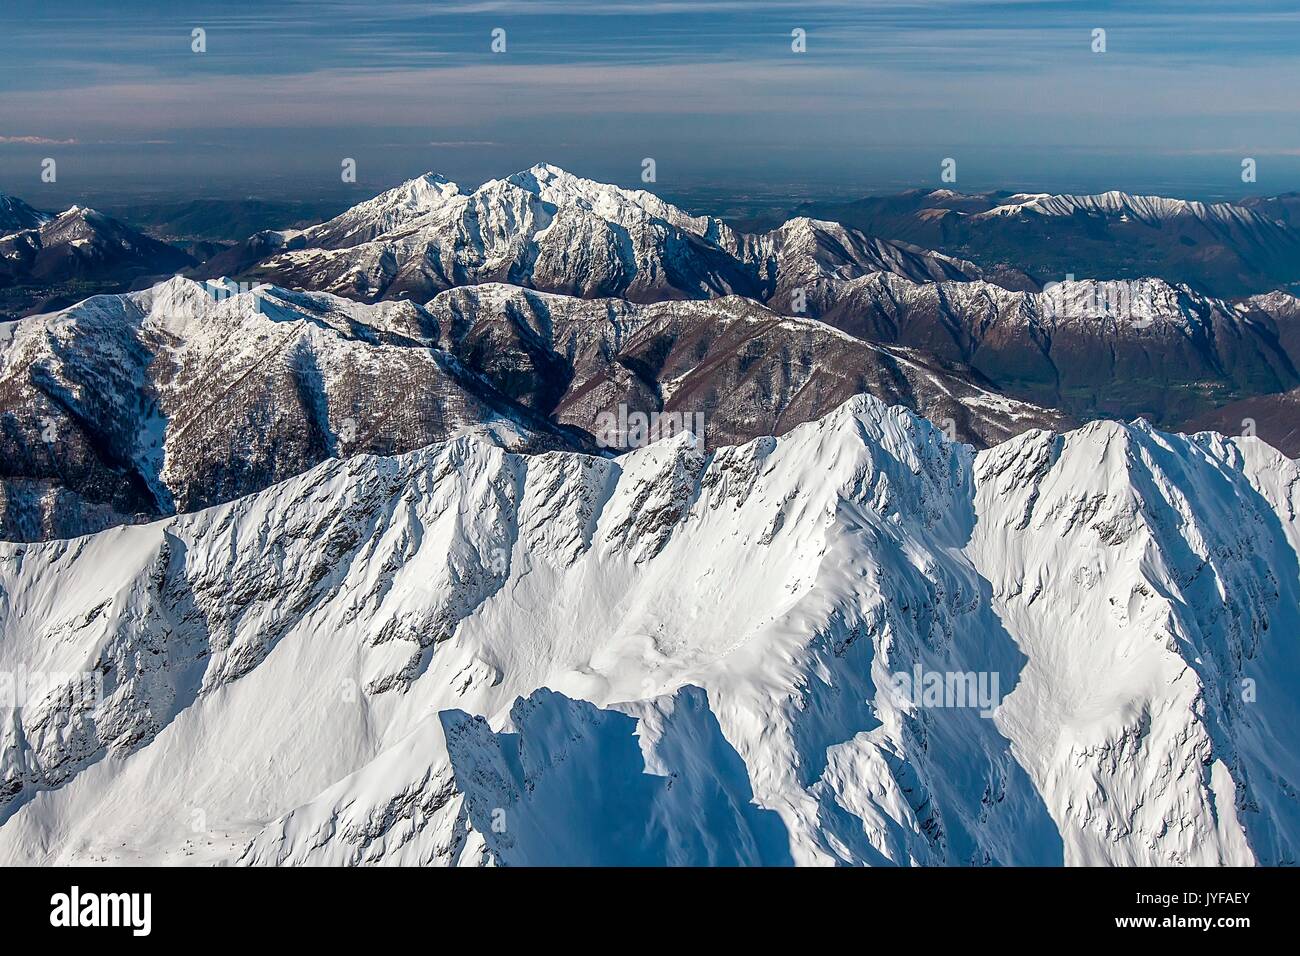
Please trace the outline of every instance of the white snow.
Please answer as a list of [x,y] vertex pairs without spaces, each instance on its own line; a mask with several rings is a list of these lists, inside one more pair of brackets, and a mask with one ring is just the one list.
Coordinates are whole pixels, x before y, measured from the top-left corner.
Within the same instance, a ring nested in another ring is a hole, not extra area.
[[1078,212],[1114,217],[1127,221],[1133,218],[1151,226],[1178,217],[1191,217],[1207,223],[1222,225],[1234,224],[1243,226],[1276,225],[1276,221],[1262,215],[1252,209],[1228,203],[1207,203],[1155,196],[1132,195],[1115,190],[1095,195],[1078,195],[1038,193],[1013,195],[986,212],[975,214],[974,219],[1031,214],[1046,216],[1069,216]]
[[[683,435],[610,461],[561,453],[522,458],[471,435],[402,456],[331,461],[266,491],[204,512],[70,541],[0,546],[0,670],[104,670],[105,699],[80,712],[56,696],[3,714],[0,778],[14,794],[0,813],[0,859],[7,863],[89,862],[398,863],[1294,863],[1300,827],[1295,801],[1299,604],[1300,470],[1259,441],[1162,435],[1143,424],[1096,423],[1067,435],[1032,432],[977,455],[905,411],[863,396],[787,435],[703,454]],[[1004,697],[993,715],[896,699],[891,674],[923,671],[998,673]]]
[[972,278],[980,273],[973,264],[900,243],[871,238],[835,223],[800,218],[762,235],[740,234],[716,218],[692,215],[643,190],[630,190],[581,178],[546,163],[501,179],[488,180],[468,195],[442,180],[432,192],[423,178],[403,185],[302,234],[303,248],[283,251],[263,261],[258,271],[282,285],[302,285],[347,295],[382,296],[394,286],[431,295],[448,287],[502,279],[533,288],[584,295],[620,295],[631,299],[708,298],[739,293],[766,300],[782,289],[814,281],[834,282],[883,269],[921,280]]

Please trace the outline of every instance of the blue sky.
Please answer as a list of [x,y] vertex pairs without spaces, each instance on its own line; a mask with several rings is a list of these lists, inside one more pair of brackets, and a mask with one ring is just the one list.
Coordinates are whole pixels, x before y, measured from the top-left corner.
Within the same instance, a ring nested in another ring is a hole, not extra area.
[[[4,0],[0,10],[0,190],[26,195],[39,187],[39,159],[58,158],[61,189],[311,192],[339,188],[339,161],[356,158],[362,192],[433,168],[467,184],[545,160],[597,178],[636,183],[642,157],[656,158],[661,192],[711,184],[743,191],[812,183],[855,193],[937,183],[943,157],[958,159],[958,188],[1156,188],[1189,196],[1300,189],[1300,6],[1269,0],[1098,3],[964,0],[869,0],[792,3],[719,0],[532,0],[409,2],[398,0]],[[1243,155],[1258,159],[1259,183],[1247,188],[1238,177]],[[207,53],[191,53],[191,29],[207,30]],[[790,31],[807,31],[807,53],[792,53]],[[506,30],[506,53],[491,52],[491,31]],[[1106,53],[1092,52],[1092,30],[1106,29]]]

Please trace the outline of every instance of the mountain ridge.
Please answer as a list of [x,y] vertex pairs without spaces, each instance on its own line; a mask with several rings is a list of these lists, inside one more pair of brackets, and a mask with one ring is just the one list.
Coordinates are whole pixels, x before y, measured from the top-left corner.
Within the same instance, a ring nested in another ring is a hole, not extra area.
[[[613,295],[642,302],[734,294],[764,300],[810,274],[841,277],[884,268],[917,278],[958,278],[979,274],[973,265],[909,245],[873,239],[835,224],[806,220],[756,236],[738,233],[720,219],[689,214],[643,190],[630,190],[577,177],[547,163],[500,179],[489,180],[469,194],[449,185],[442,200],[413,214],[391,229],[363,204],[337,218],[348,223],[350,234],[375,234],[367,243],[340,245],[333,230],[259,234],[192,274],[210,278],[215,271],[286,286],[301,285],[371,301],[381,298],[429,298],[448,287],[500,280],[545,291],[592,297]],[[379,196],[379,200],[409,188],[409,182]]]
[[450,290],[427,304],[384,302],[369,305],[329,295],[173,279],[138,293],[96,297],[57,314],[22,320],[0,345],[0,536],[22,540],[80,535],[109,525],[199,508],[261,489],[332,456],[409,451],[465,428],[491,427],[522,449],[620,450],[614,436],[596,433],[604,415],[686,416],[707,418],[709,444],[743,441],[772,429],[781,433],[866,389],[951,422],[952,434],[987,444],[1029,426],[1060,424],[1062,416],[999,396],[969,369],[937,363],[907,349],[872,346],[815,320],[783,317],[743,298],[640,306],[619,300],[580,300],[497,285]]
[[[1164,435],[1146,426],[1099,422],[1065,434],[1032,431],[977,455],[909,412],[862,396],[782,437],[702,453],[686,435],[610,460],[559,453],[521,458],[470,435],[394,458],[334,460],[258,494],[202,512],[68,542],[0,546],[5,663],[59,670],[103,673],[104,698],[83,709],[58,692],[25,710],[4,737],[0,856],[5,862],[237,862],[258,864],[833,863],[925,865],[1292,864],[1300,836],[1294,752],[1275,743],[1294,722],[1300,615],[1300,467],[1253,439]],[[1003,675],[991,718],[967,705],[927,705],[887,689],[912,669]],[[706,571],[745,556],[746,578],[723,581]]]
[[1300,284],[1300,230],[1285,201],[1274,209],[1257,197],[1218,203],[1132,194],[1117,190],[1095,194],[986,192],[966,194],[943,188],[869,197],[854,201],[807,203],[791,211],[832,219],[875,235],[913,243],[974,261],[990,276],[1009,269],[1004,286],[1035,291],[1073,276],[1110,280],[1151,276],[1192,286],[1203,294],[1223,298],[1259,294]]

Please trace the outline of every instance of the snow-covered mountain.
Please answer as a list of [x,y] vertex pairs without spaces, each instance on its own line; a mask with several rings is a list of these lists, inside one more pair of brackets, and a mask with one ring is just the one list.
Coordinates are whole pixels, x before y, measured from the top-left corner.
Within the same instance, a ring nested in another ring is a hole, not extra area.
[[974,215],[976,219],[997,216],[1011,217],[1029,215],[1068,217],[1080,214],[1125,220],[1136,220],[1148,225],[1156,225],[1183,217],[1191,217],[1206,225],[1219,227],[1242,226],[1255,230],[1269,231],[1280,225],[1278,221],[1250,208],[1230,203],[1207,203],[1147,195],[1133,195],[1116,190],[1090,195],[1050,194],[1013,194],[1000,200],[989,210]]
[[133,862],[348,863],[1294,864],[1299,843],[1300,687],[1300,469],[1256,439],[1166,436],[1142,424],[1096,423],[1067,434],[1033,431],[977,454],[906,411],[863,396],[785,436],[705,451],[686,434],[612,460],[565,453],[521,457],[472,435],[392,458],[333,460],[257,494],[201,512],[70,541],[0,545],[0,671],[66,675],[0,716],[0,859],[5,863]]
[[148,237],[117,220],[90,209],[74,206],[57,216],[0,238],[0,285],[16,285],[35,282],[52,283],[76,279],[125,278],[131,275],[166,272],[193,265],[193,260],[180,250]]
[[0,193],[0,236],[23,230],[37,228],[54,218],[51,214],[39,211],[18,198]]
[[650,193],[581,179],[546,163],[504,178],[488,181],[468,194],[432,174],[403,185],[327,223],[301,233],[260,234],[202,267],[200,275],[235,274],[284,286],[317,289],[364,300],[404,298],[426,299],[447,288],[489,282],[504,282],[552,292],[590,297],[617,296],[640,302],[708,298],[738,293],[760,301],[812,278],[843,279],[883,270],[920,280],[975,278],[980,271],[969,263],[904,244],[873,239],[837,224],[801,218],[762,235],[739,234],[717,218],[692,216]]
[[20,540],[78,535],[121,522],[192,510],[265,488],[337,454],[406,452],[472,427],[492,428],[515,449],[593,448],[580,434],[565,432],[499,393],[485,379],[430,343],[428,313],[411,303],[364,305],[326,295],[200,284],[178,277],[138,293],[94,297],[59,313],[25,319],[0,344],[0,536]]
[[358,245],[436,213],[460,194],[457,185],[436,174],[429,173],[400,185],[352,208],[325,223],[291,234],[292,238],[300,239],[303,246],[336,249]]
[[[815,297],[808,300],[823,320],[868,341],[909,346],[942,359],[968,363],[1004,393],[1083,418],[1145,416],[1162,425],[1181,429],[1223,406],[1248,398],[1279,395],[1300,385],[1300,303],[1292,296],[1278,292],[1229,303],[1154,279],[1119,282],[1077,281],[1061,283],[1042,293],[1012,292],[987,282],[917,284],[879,273],[843,284],[823,311]],[[1300,443],[1270,422],[1260,435],[1291,455],[1300,455]]]
[[[91,209],[74,206],[55,216],[38,213],[19,201],[12,200],[0,205],[0,321],[69,305],[97,292],[123,292],[150,277],[163,277],[194,266],[197,261],[182,250],[152,238],[118,220]],[[15,229],[11,230],[2,223],[7,214],[15,218]]]
[[429,173],[400,185],[354,207],[323,223],[303,229],[262,230],[232,248],[224,250],[205,263],[193,274],[214,278],[240,274],[264,258],[284,252],[309,248],[341,249],[367,242],[438,210],[459,193],[458,187],[441,176]]
[[812,203],[796,211],[841,222],[880,237],[910,242],[975,261],[987,277],[1010,288],[1031,289],[1072,276],[1104,279],[1156,277],[1218,297],[1233,297],[1268,292],[1300,282],[1300,232],[1287,197],[1254,198],[1236,203],[1210,203],[1113,191],[1091,195],[995,192],[967,195],[944,188],[865,198],[854,202]]
[[497,285],[448,290],[426,306],[400,301],[368,305],[322,293],[297,293],[271,287],[252,290],[175,278],[144,292],[93,298],[59,313],[14,324],[0,345],[0,535],[13,541],[72,536],[128,521],[195,510],[265,488],[333,456],[407,452],[467,428],[490,427],[518,450],[594,450],[601,416],[678,414],[707,421],[706,443],[725,444],[789,430],[862,391],[907,404],[981,447],[1033,427],[1058,426],[1062,416],[993,393],[978,375],[903,348],[873,346],[817,321],[784,317],[743,298],[639,306],[620,300],[583,300]]

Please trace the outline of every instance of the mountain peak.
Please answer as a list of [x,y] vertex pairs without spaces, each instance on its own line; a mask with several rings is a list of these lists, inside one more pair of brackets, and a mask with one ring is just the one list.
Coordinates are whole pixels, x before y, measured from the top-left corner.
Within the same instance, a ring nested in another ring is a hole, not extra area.
[[454,194],[459,192],[458,185],[443,175],[430,171],[396,187],[394,191],[404,191],[412,193],[418,193],[427,191],[442,195]]
[[506,177],[502,182],[535,194],[549,201],[555,201],[555,197],[590,196],[596,194],[632,194],[616,186],[581,177],[550,163],[542,162]]
[[50,214],[38,211],[20,199],[0,192],[0,234],[32,228],[37,228],[53,218]]
[[53,221],[68,219],[85,222],[109,220],[111,218],[93,208],[74,204],[55,217]]
[[1018,193],[1012,195],[985,212],[977,214],[976,218],[1010,217],[1028,213],[1051,217],[1065,217],[1080,213],[1093,216],[1118,217],[1123,221],[1135,220],[1151,226],[1176,217],[1191,217],[1202,221],[1220,223],[1272,223],[1269,218],[1247,207],[1231,203],[1210,203],[1152,195],[1135,195],[1117,189],[1095,194]]
[[458,185],[441,174],[428,172],[404,182],[348,210],[342,215],[346,216],[357,210],[373,210],[398,206],[428,210],[438,207],[449,198],[461,194]]
[[402,183],[370,199],[351,207],[333,219],[295,235],[303,244],[333,248],[344,248],[362,244],[390,231],[404,227],[415,220],[440,212],[463,195],[457,184],[437,173],[427,173]]
[[628,188],[580,176],[551,163],[541,162],[525,170],[519,171],[507,177],[504,182],[545,197],[552,196],[570,199],[616,196],[644,208],[652,206],[675,210],[672,206],[653,194],[644,190]]
[[523,172],[529,173],[538,178],[553,179],[568,178],[575,179],[580,178],[558,166],[547,162],[539,162]]

